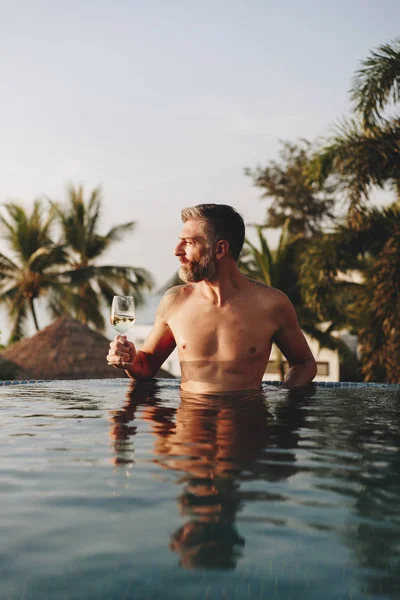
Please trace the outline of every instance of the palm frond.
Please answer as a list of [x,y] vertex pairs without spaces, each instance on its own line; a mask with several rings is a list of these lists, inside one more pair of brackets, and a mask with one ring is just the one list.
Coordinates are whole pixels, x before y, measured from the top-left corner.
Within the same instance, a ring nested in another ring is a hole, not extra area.
[[[68,198],[65,206],[52,202],[53,206],[61,227],[64,252],[61,259],[68,263],[68,268],[62,268],[65,264],[59,263],[60,268],[42,273],[42,284],[49,295],[50,309],[55,313],[68,309],[72,315],[101,329],[104,325],[101,315],[103,301],[109,303],[112,294],[125,294],[134,296],[139,305],[143,300],[143,293],[153,287],[153,279],[147,270],[135,267],[96,265],[96,261],[112,243],[122,240],[123,236],[134,230],[136,223],[134,221],[112,227],[106,235],[101,235],[98,231],[102,200],[101,187],[94,188],[85,202],[84,189],[82,185],[76,186],[69,184],[67,191]],[[55,277],[55,282],[65,286],[69,308],[58,293],[51,294],[50,276]]]
[[47,246],[52,244],[50,233],[51,226],[55,215],[50,211],[45,218],[43,211],[41,200],[35,200],[32,212],[29,215],[22,206],[16,203],[7,203],[4,205],[9,217],[7,218],[3,215],[0,216],[0,225],[5,234],[5,238],[10,244],[16,255],[25,263],[33,253],[42,246]]
[[72,296],[72,306],[77,319],[89,325],[93,325],[97,329],[101,331],[104,330],[105,322],[98,299],[98,294],[89,284],[79,289],[79,293]]
[[34,252],[30,256],[26,263],[26,267],[35,272],[43,273],[48,267],[53,268],[58,265],[67,265],[67,258],[66,247],[53,245],[53,246],[39,248]]
[[105,236],[108,243],[113,242],[118,242],[122,240],[126,233],[130,233],[134,231],[137,225],[136,221],[129,222],[112,227]]
[[354,104],[355,111],[360,113],[363,119],[364,127],[368,128],[375,125],[380,118],[383,111],[390,100],[394,103],[398,102],[400,98],[400,37],[389,43],[379,46],[376,50],[372,51],[369,57],[363,61],[361,68],[357,70],[354,76],[351,91],[351,98]]
[[317,178],[321,181],[326,180],[329,175],[335,174],[340,177],[353,204],[358,205],[364,198],[368,198],[371,189],[374,185],[383,188],[385,184],[400,180],[400,119],[393,119],[366,131],[359,122],[352,120],[345,120],[337,125],[335,134],[315,157],[311,169],[312,176]]
[[15,274],[19,269],[18,265],[9,258],[4,255],[5,254],[0,253],[0,278],[3,277],[7,277],[15,275]]
[[241,255],[239,262],[240,270],[246,275],[253,279],[260,281],[269,285],[274,285],[274,263],[271,251],[267,241],[263,234],[263,226],[256,226],[260,249],[255,246],[248,238],[245,239],[244,246],[244,250]]

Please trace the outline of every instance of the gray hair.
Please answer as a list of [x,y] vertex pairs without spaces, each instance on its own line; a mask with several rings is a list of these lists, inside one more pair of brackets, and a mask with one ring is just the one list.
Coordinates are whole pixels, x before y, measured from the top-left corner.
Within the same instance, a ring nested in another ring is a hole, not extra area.
[[245,235],[245,225],[242,217],[232,206],[221,204],[201,204],[193,207],[188,207],[181,210],[181,217],[183,223],[191,219],[201,221],[205,223],[210,237],[213,244],[220,240],[224,240],[228,241],[230,254],[237,261],[243,246]]

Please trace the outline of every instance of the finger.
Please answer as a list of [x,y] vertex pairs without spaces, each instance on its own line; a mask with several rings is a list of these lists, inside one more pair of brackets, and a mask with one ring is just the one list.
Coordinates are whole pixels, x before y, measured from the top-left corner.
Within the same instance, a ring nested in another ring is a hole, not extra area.
[[111,349],[120,348],[124,348],[126,349],[129,345],[133,345],[131,341],[130,343],[128,340],[115,340],[111,342],[110,342],[109,346]]
[[114,366],[120,368],[125,368],[129,366],[129,362],[125,360],[124,359],[124,358],[109,354],[106,358],[108,363],[110,366]]
[[131,364],[130,363],[129,358],[125,357],[120,357],[113,355],[115,356],[111,356],[107,357],[107,360],[109,364],[118,365],[123,365],[127,366]]
[[116,343],[115,347],[115,351],[122,352],[126,353],[127,351],[129,354],[130,348],[134,345],[129,342],[125,343],[127,344]]
[[129,357],[130,355],[130,353],[129,348],[125,347],[117,347],[111,352],[115,355],[118,356]]
[[125,370],[127,367],[128,366],[124,363],[118,363],[108,362],[108,365],[116,368]]

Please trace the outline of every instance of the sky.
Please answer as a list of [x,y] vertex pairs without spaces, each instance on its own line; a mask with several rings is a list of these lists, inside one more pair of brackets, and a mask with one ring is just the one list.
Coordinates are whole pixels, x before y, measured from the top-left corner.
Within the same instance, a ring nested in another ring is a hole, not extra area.
[[[142,266],[150,270],[159,286],[175,272],[177,264],[172,253],[180,230],[180,208],[204,202],[229,203],[239,210],[247,223],[263,221],[267,204],[249,178],[244,176],[244,167],[262,166],[277,158],[280,140],[312,139],[328,135],[336,121],[350,112],[348,91],[354,71],[373,48],[399,36],[400,10],[399,0],[362,0],[326,2],[318,0],[180,0],[145,0],[68,0],[0,0],[0,203],[16,199],[30,209],[35,198],[42,197],[65,201],[67,183],[83,184],[87,191],[101,184],[104,200],[101,231],[130,220],[139,222],[135,233],[109,251],[102,263]],[[7,249],[0,239],[0,252]]]

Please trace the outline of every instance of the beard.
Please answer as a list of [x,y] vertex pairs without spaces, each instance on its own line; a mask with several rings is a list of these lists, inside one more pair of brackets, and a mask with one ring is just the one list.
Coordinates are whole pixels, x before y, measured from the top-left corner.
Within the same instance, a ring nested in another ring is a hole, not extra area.
[[213,257],[211,248],[199,261],[194,261],[190,263],[181,265],[179,272],[179,277],[186,283],[193,283],[205,280],[211,280],[215,278],[217,269],[217,261]]

